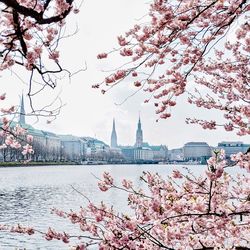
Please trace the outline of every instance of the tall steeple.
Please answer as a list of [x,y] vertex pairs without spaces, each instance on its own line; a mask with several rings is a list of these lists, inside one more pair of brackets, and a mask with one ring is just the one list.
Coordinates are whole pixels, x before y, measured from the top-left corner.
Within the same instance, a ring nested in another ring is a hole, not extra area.
[[23,94],[22,94],[20,106],[19,122],[19,124],[25,124],[25,112],[24,105]]
[[118,147],[117,140],[117,136],[115,126],[115,119],[113,119],[113,125],[111,137],[111,148],[117,148]]
[[135,147],[142,147],[143,141],[143,134],[141,126],[140,114],[139,117],[137,128],[136,135],[136,140]]

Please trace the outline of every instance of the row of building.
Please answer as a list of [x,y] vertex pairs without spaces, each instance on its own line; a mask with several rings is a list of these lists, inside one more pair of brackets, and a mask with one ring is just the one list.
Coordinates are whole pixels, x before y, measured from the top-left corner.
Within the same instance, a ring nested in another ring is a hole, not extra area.
[[[26,129],[28,134],[33,135],[33,140],[32,145],[35,153],[31,155],[33,161],[52,161],[79,162],[77,163],[86,162],[119,162],[117,163],[124,162],[136,163],[145,162],[143,163],[151,162],[166,161],[168,157],[168,150],[165,145],[153,146],[143,142],[143,135],[140,118],[139,119],[136,134],[136,141],[134,146],[118,146],[117,141],[117,136],[115,128],[115,120],[113,120],[113,126],[111,138],[111,145],[109,146],[102,141],[91,137],[80,137],[72,135],[60,135],[47,131],[35,129],[34,127],[26,123],[25,114],[24,101],[22,95],[20,107],[20,113],[18,123],[21,127]],[[0,150],[0,161],[17,161],[24,160],[25,156],[21,154],[20,150],[9,148],[4,148]],[[12,122],[12,126],[16,126],[16,122]],[[0,143],[4,143],[4,141],[0,142]]]
[[[60,135],[47,131],[35,129],[34,127],[26,123],[25,118],[25,112],[24,105],[23,96],[22,96],[20,108],[20,113],[18,123],[22,128],[26,129],[28,134],[33,136],[33,142],[31,143],[35,153],[31,155],[31,160],[36,161],[58,161],[83,162],[86,158],[90,158],[101,159],[108,158],[108,153],[110,148],[108,145],[101,141],[91,137],[79,137],[72,135]],[[18,161],[25,160],[25,158],[19,150],[11,148],[2,148],[0,151],[0,161]],[[10,125],[14,127],[17,123],[12,121]],[[4,138],[1,138],[0,144],[4,144]]]
[[[143,141],[143,134],[140,116],[138,120],[134,146],[126,146],[118,145],[115,121],[113,119],[113,125],[110,146],[95,138],[89,137],[79,137],[72,135],[60,135],[50,132],[42,130],[38,130],[26,123],[23,96],[22,96],[20,108],[20,113],[18,122],[20,126],[26,129],[28,134],[32,135],[34,139],[32,145],[35,153],[32,156],[32,160],[37,161],[73,161],[78,163],[95,161],[114,163],[142,163],[171,162],[196,161],[202,163],[206,163],[206,161],[212,154],[213,150],[217,148],[225,150],[226,156],[240,152],[245,152],[249,149],[250,144],[244,144],[241,142],[220,142],[217,147],[211,147],[205,142],[188,142],[181,148],[169,150],[166,145],[151,145],[148,143]],[[25,159],[19,150],[4,148],[0,150],[0,161],[17,161]],[[11,125],[15,125],[14,121]]]
[[167,146],[163,145],[155,146],[151,146],[147,143],[143,142],[143,133],[141,124],[140,117],[139,118],[136,134],[136,140],[134,146],[118,146],[117,141],[117,136],[115,126],[115,121],[113,121],[113,127],[111,135],[111,148],[119,149],[126,160],[131,161],[139,162],[140,161],[146,161],[169,162],[190,162],[205,163],[212,155],[214,150],[223,149],[225,152],[227,158],[229,158],[231,154],[235,154],[239,152],[245,153],[250,148],[250,144],[244,144],[243,142],[237,141],[220,142],[216,147],[209,146],[206,142],[190,142],[186,143],[183,147],[175,149],[168,150]]
[[212,155],[214,150],[223,149],[227,158],[230,158],[230,155],[235,154],[241,152],[245,153],[249,150],[250,146],[250,144],[244,144],[243,142],[239,141],[225,141],[218,143],[217,147],[214,147],[210,146],[205,142],[189,142],[185,144],[182,148],[173,149],[169,151],[168,158],[169,161],[181,161],[179,162],[186,161],[184,162],[191,161],[197,161],[202,163],[206,163],[206,160],[210,158]]
[[113,120],[113,126],[111,136],[111,150],[115,151],[120,153],[124,159],[124,161],[134,163],[146,163],[155,162],[166,161],[168,158],[168,149],[166,145],[150,145],[146,142],[143,142],[143,134],[140,116],[138,122],[137,126],[135,142],[134,146],[124,146],[118,145],[117,140],[117,136],[115,124],[115,120]]

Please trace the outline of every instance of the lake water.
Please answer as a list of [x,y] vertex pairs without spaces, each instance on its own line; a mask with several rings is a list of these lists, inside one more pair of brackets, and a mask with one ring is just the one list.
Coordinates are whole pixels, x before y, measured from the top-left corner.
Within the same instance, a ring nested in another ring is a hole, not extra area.
[[[15,225],[19,223],[26,226],[31,226],[42,231],[46,231],[50,227],[63,231],[74,233],[79,235],[79,230],[77,226],[72,224],[66,220],[50,213],[51,208],[55,207],[67,211],[71,209],[78,211],[79,207],[87,204],[86,200],[78,193],[73,190],[72,186],[88,197],[94,202],[99,202],[103,200],[123,212],[126,212],[127,197],[125,193],[112,189],[104,193],[99,191],[97,185],[98,181],[93,175],[100,177],[104,171],[110,172],[118,182],[125,178],[132,180],[138,187],[141,185],[139,178],[143,171],[148,171],[157,172],[163,176],[170,174],[174,168],[182,169],[182,166],[162,165],[116,165],[80,166],[50,166],[28,167],[20,167],[0,168],[0,224],[4,224]],[[17,249],[25,249],[29,250],[40,249],[53,250],[62,249],[69,249],[75,243],[65,244],[60,241],[55,240],[48,242],[39,234],[28,236],[4,232],[0,232],[0,250]],[[197,174],[201,173],[205,166],[188,166],[193,172]]]

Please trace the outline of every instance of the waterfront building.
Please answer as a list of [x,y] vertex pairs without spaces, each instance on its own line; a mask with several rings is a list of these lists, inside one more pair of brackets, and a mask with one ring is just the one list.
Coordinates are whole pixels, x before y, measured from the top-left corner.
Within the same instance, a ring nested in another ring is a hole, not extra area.
[[184,159],[183,148],[178,148],[170,150],[168,152],[168,157],[169,161],[183,161]]
[[99,157],[97,158],[102,158],[109,152],[110,148],[107,144],[102,141],[95,138],[89,137],[81,137],[85,144],[85,154],[86,158],[94,158]]
[[115,121],[113,118],[113,126],[111,136],[111,145],[110,143],[111,147],[112,148],[117,148],[118,147],[117,140],[117,136],[115,126]]
[[218,149],[223,149],[225,151],[226,157],[228,157],[229,158],[231,154],[235,154],[241,152],[245,153],[250,148],[250,144],[244,144],[243,142],[239,141],[224,141],[219,143],[218,144]]
[[168,158],[168,150],[167,146],[163,145],[149,145],[149,144],[144,142],[143,145],[144,148],[148,148],[153,152],[153,156],[152,160],[159,161],[166,161]]
[[139,117],[138,123],[137,125],[136,138],[135,147],[137,148],[142,147],[143,141],[143,132],[141,127],[141,123],[140,116]]
[[81,140],[81,138],[71,135],[59,135],[58,137],[60,138],[61,148],[60,153],[63,161],[73,161],[80,162],[83,160],[84,156],[84,141]]
[[135,148],[134,153],[134,159],[136,162],[145,161],[153,161],[154,157],[153,150],[152,152],[151,148],[142,147],[140,148]]
[[[44,151],[46,148],[46,141],[44,135],[41,130],[38,130],[32,127],[31,125],[22,123],[20,125],[20,120],[18,123],[14,121],[11,121],[10,125],[11,129],[17,126],[17,124],[27,131],[27,135],[28,134],[33,136],[33,141],[30,143],[35,151],[35,153],[31,155],[31,160],[39,161],[43,159],[44,155]],[[3,148],[0,152],[0,161],[19,161],[24,160],[28,157],[22,154],[20,150],[12,148]],[[26,136],[19,136],[18,140],[19,140],[22,145],[23,145],[27,144],[26,140]],[[3,138],[1,138],[0,144],[4,143]]]
[[59,136],[51,132],[46,131],[42,131],[43,135],[44,133],[46,152],[45,150],[45,155],[44,157],[46,161],[55,161],[61,158],[61,141]]
[[131,162],[129,161],[134,161],[134,155],[135,147],[131,146],[120,146],[121,152],[124,157],[125,160]]
[[184,145],[183,150],[184,160],[189,161],[203,161],[211,157],[212,154],[210,146],[205,142],[189,142]]
[[56,134],[46,131],[39,130],[26,123],[25,118],[25,111],[23,94],[21,98],[20,111],[18,124],[23,128],[26,129],[27,133],[28,134],[33,136],[33,142],[31,143],[34,150],[34,154],[31,155],[31,160],[36,161],[56,161],[59,159],[60,155],[60,140],[58,136]]
[[[168,157],[168,149],[166,146],[162,145],[150,146],[147,142],[143,142],[143,134],[141,120],[139,115],[136,133],[136,141],[134,145],[135,146],[119,146],[120,149],[125,161],[129,162],[133,162],[148,161],[146,162],[152,161],[150,162],[157,161],[166,161]],[[114,128],[114,123],[113,126],[113,131],[115,131]],[[111,145],[112,143],[112,135],[111,137]]]
[[148,161],[146,162],[155,161],[166,161],[168,157],[168,152],[167,147],[163,145],[157,146],[151,146],[147,143],[143,143],[142,145],[143,146],[139,148],[131,146],[120,146],[121,152],[124,157],[125,160],[128,161],[132,161],[136,162],[141,161]]
[[26,124],[21,124],[21,126],[27,130],[27,134],[31,135],[33,136],[33,140],[30,144],[32,145],[34,152],[31,156],[32,161],[46,161],[46,155],[48,155],[48,154],[46,146],[46,139],[43,132],[40,130],[34,128],[30,125]]

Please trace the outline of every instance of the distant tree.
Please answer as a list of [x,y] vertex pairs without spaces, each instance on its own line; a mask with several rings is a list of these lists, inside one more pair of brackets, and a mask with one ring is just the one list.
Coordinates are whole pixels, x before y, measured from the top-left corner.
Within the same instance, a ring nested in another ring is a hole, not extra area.
[[121,152],[112,150],[110,149],[107,154],[106,160],[111,163],[114,162],[121,162],[125,160],[124,157]]
[[37,161],[45,160],[46,158],[46,151],[47,149],[44,144],[40,142],[40,141],[36,139],[38,138],[34,138],[34,140],[32,144],[33,150],[34,150],[34,154],[32,156],[32,160]]

